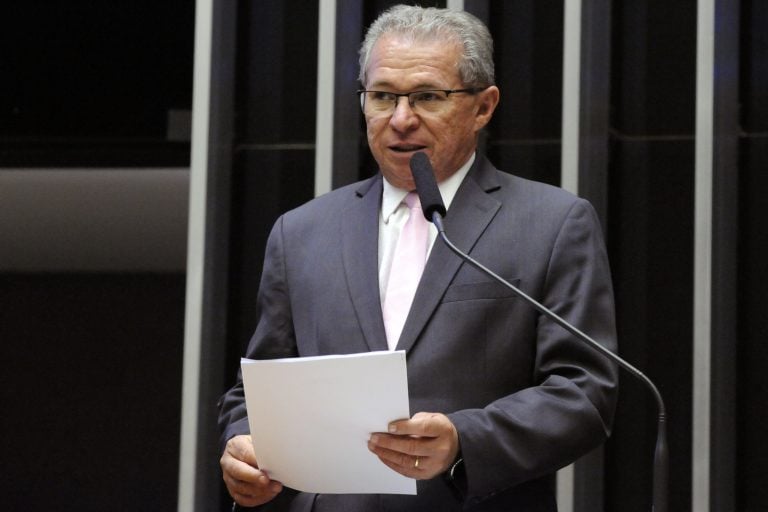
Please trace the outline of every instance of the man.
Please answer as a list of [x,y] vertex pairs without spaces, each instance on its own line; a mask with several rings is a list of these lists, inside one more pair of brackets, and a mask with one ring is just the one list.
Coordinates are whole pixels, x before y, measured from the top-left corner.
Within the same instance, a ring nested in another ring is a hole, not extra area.
[[[615,348],[612,288],[598,221],[590,204],[559,189],[498,172],[482,155],[475,154],[479,131],[488,123],[500,98],[493,76],[492,41],[485,26],[469,14],[438,9],[398,6],[386,11],[370,28],[360,51],[361,104],[366,118],[368,143],[381,171],[376,177],[332,192],[280,217],[270,235],[260,289],[258,325],[246,357],[260,359],[396,349],[406,350],[412,419],[392,422],[387,433],[372,433],[368,448],[393,470],[418,480],[418,495],[310,495],[287,489],[259,470],[250,440],[241,381],[222,398],[220,421],[226,446],[220,462],[229,493],[242,506],[264,505],[264,510],[371,511],[493,510],[554,511],[554,472],[603,442],[610,430],[615,401],[617,368],[498,284],[462,262],[429,232],[429,254],[414,298],[398,296],[391,282],[407,270],[396,254],[401,231],[408,230],[409,212],[401,203],[414,186],[408,163],[419,150],[429,157],[448,209],[445,231],[459,247],[610,348]],[[406,304],[405,318],[393,319],[388,306]]]

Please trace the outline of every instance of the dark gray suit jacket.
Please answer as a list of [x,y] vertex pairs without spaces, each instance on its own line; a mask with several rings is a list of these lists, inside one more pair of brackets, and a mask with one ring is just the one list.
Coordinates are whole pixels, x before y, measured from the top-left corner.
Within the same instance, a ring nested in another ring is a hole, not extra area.
[[[438,239],[432,250],[397,348],[406,350],[411,413],[422,411],[447,413],[458,430],[465,470],[457,486],[441,478],[418,482],[418,496],[327,495],[317,496],[285,491],[267,510],[395,511],[470,510],[555,511],[553,472],[599,445],[610,432],[617,388],[617,368],[508,291],[459,259]],[[379,296],[377,239],[383,178],[377,176],[360,183],[338,189],[280,217],[269,238],[258,303],[258,325],[245,357],[258,359],[387,350]],[[557,188],[521,179],[499,171],[479,155],[456,195],[444,222],[447,235],[457,246],[611,349],[616,349],[612,287],[607,259],[598,219],[589,203]],[[249,432],[240,381],[221,400],[222,439]]]

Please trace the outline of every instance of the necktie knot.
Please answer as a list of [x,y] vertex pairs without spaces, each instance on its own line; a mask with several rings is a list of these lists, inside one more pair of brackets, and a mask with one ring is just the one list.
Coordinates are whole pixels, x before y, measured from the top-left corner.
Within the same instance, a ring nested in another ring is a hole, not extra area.
[[404,200],[408,208],[412,210],[415,208],[421,209],[420,199],[416,192],[409,192]]

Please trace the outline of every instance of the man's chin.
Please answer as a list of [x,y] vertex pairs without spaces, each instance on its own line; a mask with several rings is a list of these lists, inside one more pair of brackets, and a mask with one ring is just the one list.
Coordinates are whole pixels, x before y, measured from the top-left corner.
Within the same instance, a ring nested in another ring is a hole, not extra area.
[[396,172],[390,172],[382,170],[383,175],[392,186],[405,190],[411,190],[415,188],[412,176],[409,168],[406,170],[399,170]]

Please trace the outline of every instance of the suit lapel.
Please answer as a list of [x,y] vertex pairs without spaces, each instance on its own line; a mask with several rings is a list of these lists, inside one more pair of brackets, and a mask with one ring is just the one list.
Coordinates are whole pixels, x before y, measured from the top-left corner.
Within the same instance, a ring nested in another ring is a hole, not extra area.
[[362,183],[355,198],[347,208],[341,222],[342,254],[347,283],[354,308],[366,342],[370,350],[387,350],[386,336],[382,317],[378,278],[378,246],[379,214],[382,192],[382,179],[380,175]]
[[[496,170],[485,158],[478,156],[475,163],[457,192],[444,221],[444,225],[447,236],[462,251],[469,253],[496,214],[502,204],[488,193],[500,187],[495,175]],[[410,350],[425,327],[448,287],[462,264],[462,260],[448,249],[439,238],[433,246],[397,347],[398,350]]]

